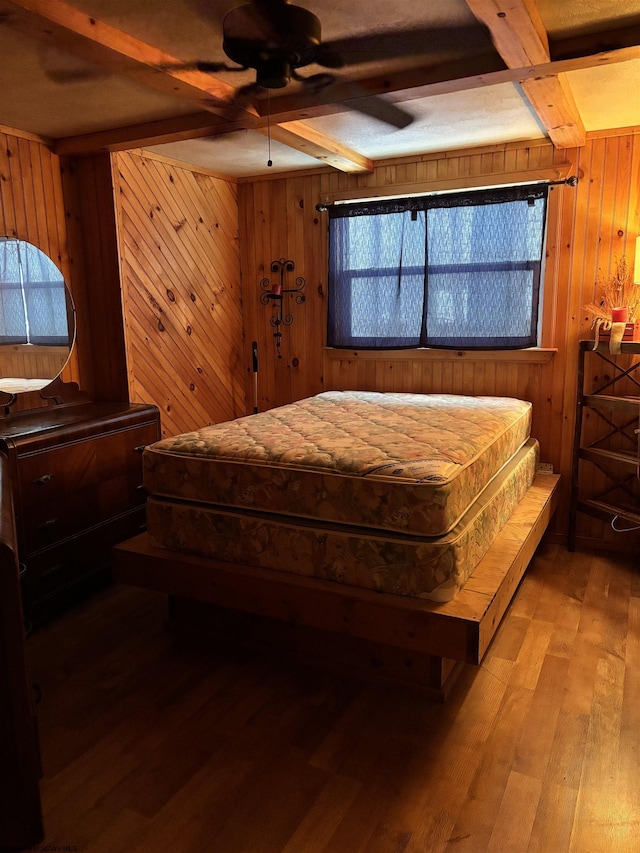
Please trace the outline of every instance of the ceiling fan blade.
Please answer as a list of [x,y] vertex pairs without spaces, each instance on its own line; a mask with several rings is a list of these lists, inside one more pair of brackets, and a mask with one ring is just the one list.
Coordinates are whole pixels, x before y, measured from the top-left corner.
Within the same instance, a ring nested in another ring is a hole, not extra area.
[[335,75],[327,73],[319,73],[308,76],[301,75],[293,68],[291,74],[293,79],[304,84],[307,94],[316,95],[326,87],[334,83],[338,80]]
[[230,66],[223,62],[214,62],[210,61],[196,60],[197,61],[180,66],[180,68],[197,70],[206,73],[217,73],[222,71],[233,72],[247,71],[247,67],[239,66]]
[[165,72],[182,71],[199,71],[204,73],[213,74],[221,72],[243,72],[248,70],[248,67],[238,66],[231,66],[223,62],[216,62],[204,60],[193,60],[157,66],[159,69]]
[[342,60],[343,65],[350,65],[388,59],[401,58],[406,56],[433,55],[464,49],[465,53],[476,53],[486,50],[495,50],[488,32],[485,27],[479,24],[455,26],[437,26],[407,30],[390,31],[323,42],[315,51],[315,61],[319,64],[328,67],[341,67],[335,64],[336,58]]
[[306,77],[296,74],[292,75],[296,80],[303,83],[307,93],[316,96],[335,83],[340,83],[342,90],[346,90],[353,98],[349,100],[340,101],[351,109],[361,112],[399,129],[406,127],[413,122],[414,118],[411,114],[390,102],[378,96],[370,95],[356,82],[351,82],[340,79],[329,73],[319,73]]
[[78,69],[64,68],[49,68],[44,70],[47,77],[54,83],[63,85],[77,83],[91,82],[104,79],[111,76],[111,72],[104,70],[92,70],[77,68]]
[[88,82],[105,79],[113,75],[110,71],[50,45],[41,45],[38,52],[41,67],[47,77],[56,84],[68,84]]
[[415,120],[410,113],[378,96],[363,94],[359,87],[354,84],[346,84],[346,88],[353,92],[354,98],[344,102],[349,108],[367,115],[398,129],[402,129],[408,126]]
[[253,99],[264,91],[262,86],[254,82],[237,88],[230,103],[234,106],[238,107],[244,110],[249,106],[253,106]]

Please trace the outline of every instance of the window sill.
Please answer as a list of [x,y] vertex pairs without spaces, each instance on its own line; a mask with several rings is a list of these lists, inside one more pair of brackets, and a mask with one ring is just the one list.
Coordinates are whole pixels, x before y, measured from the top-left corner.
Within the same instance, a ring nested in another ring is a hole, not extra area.
[[556,353],[558,348],[539,347],[517,350],[449,350],[425,348],[413,349],[385,350],[357,350],[330,348],[325,347],[324,352],[328,359],[333,361],[354,359],[363,360],[412,360],[484,362],[488,361],[499,362],[511,362],[535,364],[542,364],[550,362]]

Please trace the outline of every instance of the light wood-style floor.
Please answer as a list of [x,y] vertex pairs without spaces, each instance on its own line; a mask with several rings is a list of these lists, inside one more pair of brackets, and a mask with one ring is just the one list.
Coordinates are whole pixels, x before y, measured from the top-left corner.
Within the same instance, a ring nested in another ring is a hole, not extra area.
[[557,546],[543,545],[539,550],[481,667],[466,666],[446,705],[436,704],[414,690],[367,683],[261,653],[231,648],[202,651],[179,647],[164,628],[166,611],[163,597],[145,591],[114,586],[35,634],[28,643],[33,675],[43,694],[38,708],[44,770],[42,789],[47,845],[72,845],[84,853],[392,853],[508,851],[546,853],[637,853],[640,849],[640,567],[638,558],[569,552]]

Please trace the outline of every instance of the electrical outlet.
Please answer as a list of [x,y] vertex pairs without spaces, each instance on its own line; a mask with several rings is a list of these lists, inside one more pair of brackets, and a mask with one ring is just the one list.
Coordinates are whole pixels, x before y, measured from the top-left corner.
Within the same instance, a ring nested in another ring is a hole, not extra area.
[[538,473],[543,474],[553,474],[553,465],[550,463],[539,463],[537,469]]

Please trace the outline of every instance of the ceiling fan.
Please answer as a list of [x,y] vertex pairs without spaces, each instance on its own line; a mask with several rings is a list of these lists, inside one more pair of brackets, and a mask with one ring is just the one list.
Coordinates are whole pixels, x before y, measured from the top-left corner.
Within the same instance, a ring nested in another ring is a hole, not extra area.
[[[390,31],[323,42],[321,38],[321,23],[317,16],[306,9],[283,0],[253,0],[232,10],[223,18],[223,50],[235,66],[220,62],[198,61],[189,65],[203,72],[237,71],[256,70],[256,82],[239,88],[236,97],[239,101],[264,89],[268,90],[285,88],[292,80],[302,83],[306,92],[313,95],[327,89],[339,80],[334,70],[361,63],[410,56],[446,53],[461,46],[473,52],[491,47],[491,41],[483,25],[450,25]],[[380,97],[370,95],[356,83],[339,79],[342,86],[347,88],[353,99],[345,102],[348,107],[363,112],[397,128],[404,128],[414,120],[410,113]],[[298,70],[313,65],[332,70],[302,76]]]

